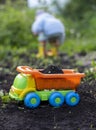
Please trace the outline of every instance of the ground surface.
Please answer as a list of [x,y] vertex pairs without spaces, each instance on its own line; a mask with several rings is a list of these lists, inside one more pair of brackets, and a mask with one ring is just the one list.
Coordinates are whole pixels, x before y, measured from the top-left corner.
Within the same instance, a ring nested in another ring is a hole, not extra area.
[[[88,79],[89,80],[83,80],[81,84],[79,85],[78,92],[80,95],[81,99],[80,103],[76,106],[74,107],[70,107],[65,104],[60,108],[54,108],[52,107],[46,102],[41,103],[41,104],[37,109],[31,110],[25,107],[24,107],[23,103],[9,102],[11,103],[5,104],[0,101],[0,130],[96,130],[96,80],[91,78],[90,75]],[[8,64],[4,65],[4,69],[2,64],[0,71],[0,90],[1,88],[4,92],[8,92],[13,81],[14,77],[16,73],[8,72],[7,71],[8,67],[10,69]],[[78,57],[76,56],[70,57],[69,57],[66,55],[61,54],[60,57],[61,57],[58,61],[58,65],[59,65],[63,68],[78,68],[79,71],[83,72],[85,68],[88,68],[88,64],[87,64],[83,66],[76,65],[76,61],[74,60]],[[56,64],[57,64],[57,60],[55,59],[53,63]],[[35,59],[34,61],[34,65],[38,63]],[[36,65],[37,66],[42,68],[39,63],[39,65]],[[77,56],[79,57],[81,57],[81,54]]]

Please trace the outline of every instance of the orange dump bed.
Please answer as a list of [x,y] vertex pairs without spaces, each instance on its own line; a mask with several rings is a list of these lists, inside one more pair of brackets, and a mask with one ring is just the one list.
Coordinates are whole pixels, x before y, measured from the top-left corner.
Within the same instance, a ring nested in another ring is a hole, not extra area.
[[76,89],[79,84],[80,84],[81,78],[85,77],[84,76],[84,74],[82,73],[77,73],[72,70],[63,70],[64,74],[44,74],[39,72],[39,70],[33,70],[32,76],[33,75],[34,77],[36,82],[37,90],[50,89],[58,89],[56,90],[65,89]]
[[[63,69],[63,72],[65,73],[61,74],[47,74],[41,73],[39,69],[33,69],[27,68],[27,69],[23,71],[23,73],[28,74],[32,74],[32,75],[34,78],[36,82],[36,84],[37,90],[52,89],[58,89],[56,90],[65,89],[71,89],[75,90],[80,83],[81,79],[82,78],[86,75],[84,73],[80,73],[73,71],[75,70],[69,69]],[[18,70],[20,69],[16,69],[20,72],[22,72]]]

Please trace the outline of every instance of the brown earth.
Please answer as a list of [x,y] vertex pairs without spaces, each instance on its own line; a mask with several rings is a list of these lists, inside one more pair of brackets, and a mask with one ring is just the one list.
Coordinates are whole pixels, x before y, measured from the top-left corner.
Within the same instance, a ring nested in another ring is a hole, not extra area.
[[[90,76],[84,79],[83,79],[77,90],[80,95],[81,99],[80,103],[76,106],[74,107],[70,107],[65,104],[61,107],[59,108],[54,108],[50,106],[48,102],[42,102],[38,108],[32,110],[27,108],[22,104],[24,103],[16,102],[4,103],[0,100],[0,130],[96,130],[96,79],[89,75]],[[10,87],[16,74],[16,71],[14,74],[15,69],[12,70],[10,68],[10,64],[12,65],[11,61],[8,61],[8,65],[6,60],[6,65],[4,64],[0,66],[0,90],[2,90],[6,93],[7,92],[9,92]],[[90,66],[89,64],[80,66],[76,64],[76,57],[78,56],[73,56],[69,57],[65,54],[61,54],[57,63],[57,59],[53,59],[53,64],[60,66],[62,68],[77,68],[80,72],[84,72],[85,68],[89,68]],[[45,63],[40,64],[42,63],[39,59],[38,63],[36,59],[32,59],[32,67],[35,66],[38,68],[43,68],[45,65]],[[80,55],[79,53],[78,58],[81,57],[81,53]],[[7,70],[10,70],[10,72]]]

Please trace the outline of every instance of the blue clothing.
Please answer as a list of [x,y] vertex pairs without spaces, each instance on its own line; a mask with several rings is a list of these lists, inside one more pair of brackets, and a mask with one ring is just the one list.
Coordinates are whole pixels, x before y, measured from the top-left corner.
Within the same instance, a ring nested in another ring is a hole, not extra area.
[[36,18],[36,19],[32,26],[32,32],[38,34],[39,35],[40,33],[40,37],[42,33],[47,37],[52,35],[57,34],[57,33],[62,35],[61,39],[64,39],[65,37],[65,31],[64,26],[61,22],[61,21],[55,18],[55,17],[48,13],[44,13],[40,15]]

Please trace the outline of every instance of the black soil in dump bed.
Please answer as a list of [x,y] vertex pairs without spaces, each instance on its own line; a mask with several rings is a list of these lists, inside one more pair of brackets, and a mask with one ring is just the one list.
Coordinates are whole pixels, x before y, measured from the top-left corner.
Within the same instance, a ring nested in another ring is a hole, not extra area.
[[39,72],[46,74],[59,74],[63,73],[62,69],[61,69],[57,66],[53,65],[49,65],[48,67],[41,71]]

